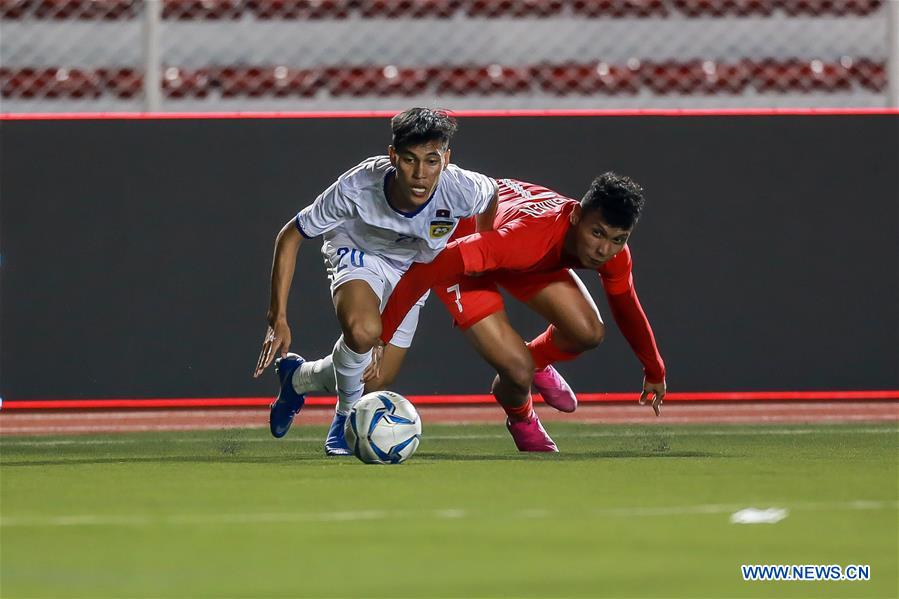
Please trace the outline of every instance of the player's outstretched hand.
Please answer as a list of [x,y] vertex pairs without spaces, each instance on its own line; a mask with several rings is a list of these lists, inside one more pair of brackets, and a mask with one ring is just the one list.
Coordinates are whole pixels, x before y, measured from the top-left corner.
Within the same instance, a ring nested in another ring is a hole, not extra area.
[[643,387],[643,391],[639,400],[640,405],[646,405],[652,395],[651,405],[657,417],[660,416],[661,408],[666,392],[666,384],[665,379],[658,383],[654,383],[648,382],[644,377]]
[[380,339],[373,349],[371,361],[363,373],[362,382],[366,383],[379,377],[380,373],[380,367],[384,351],[384,346]]
[[253,375],[255,379],[271,364],[275,357],[279,356],[282,357],[286,355],[290,346],[291,338],[291,331],[286,321],[276,321],[275,323],[268,326],[263,343],[262,349],[257,362],[256,368]]

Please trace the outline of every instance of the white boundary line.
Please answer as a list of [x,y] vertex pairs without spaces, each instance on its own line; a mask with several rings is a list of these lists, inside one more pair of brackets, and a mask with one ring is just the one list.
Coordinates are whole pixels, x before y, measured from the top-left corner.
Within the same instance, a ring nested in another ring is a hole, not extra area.
[[[110,526],[137,527],[163,525],[175,526],[192,525],[237,525],[248,524],[318,522],[352,522],[364,520],[386,520],[395,521],[399,519],[450,520],[474,518],[497,518],[496,514],[488,511],[456,508],[443,508],[428,510],[371,510],[316,512],[251,512],[208,514],[176,514],[157,516],[135,514],[123,515],[90,514],[43,517],[25,516],[0,518],[0,527],[43,527]],[[692,515],[714,515],[729,514],[746,508],[746,504],[700,504],[683,506],[598,508],[584,511],[579,515],[596,518],[635,518]],[[781,505],[792,511],[842,511],[899,510],[899,501],[881,500],[855,500],[847,502],[816,503],[760,502],[769,505]],[[557,512],[549,510],[529,509],[503,513],[499,517],[517,519],[537,519],[552,518]]]
[[[134,423],[73,425],[36,424],[29,426],[16,425],[0,426],[0,437],[6,431],[13,431],[8,436],[30,434],[38,435],[63,434],[91,434],[197,431],[264,428],[259,426],[249,426],[245,423],[213,422],[215,423],[190,423],[138,424]],[[898,419],[889,413],[879,415],[838,415],[805,420],[801,418],[761,417],[752,416],[716,417],[706,424],[731,425],[785,425],[856,424],[886,422],[894,422]],[[577,422],[581,424],[661,427],[667,425],[681,425],[704,424],[693,417],[667,417],[664,424],[637,419],[610,422],[608,418],[596,418],[586,417]],[[470,421],[450,426],[477,425],[486,423]],[[557,421],[547,420],[552,423]]]
[[[633,437],[637,434],[663,436],[770,436],[824,434],[899,434],[899,428],[884,427],[852,428],[843,428],[839,427],[815,428],[822,425],[815,424],[810,428],[774,429],[712,429],[708,430],[658,429],[653,428],[636,430],[630,426],[618,431],[592,431],[555,433],[554,436],[560,438],[604,438]],[[76,438],[60,440],[21,440],[14,437],[0,438],[0,447],[82,445],[128,445],[148,442],[146,438],[136,439],[86,439]],[[218,441],[227,441],[237,443],[270,443],[274,444],[319,442],[324,440],[322,436],[302,436],[288,437],[277,440],[268,438],[243,438],[231,435],[221,438],[211,438],[207,436],[160,439],[163,443],[206,443]],[[507,438],[507,434],[428,435],[425,431],[424,438],[428,440],[479,440]]]

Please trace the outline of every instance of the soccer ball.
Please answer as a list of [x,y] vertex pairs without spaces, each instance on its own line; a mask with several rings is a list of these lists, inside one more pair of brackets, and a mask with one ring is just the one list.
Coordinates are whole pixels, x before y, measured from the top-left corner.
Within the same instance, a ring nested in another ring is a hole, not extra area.
[[413,404],[404,397],[388,390],[366,394],[354,405],[347,419],[345,430],[347,442],[353,449],[354,455],[364,463],[375,464],[398,464],[412,456],[419,444],[421,433],[421,420]]

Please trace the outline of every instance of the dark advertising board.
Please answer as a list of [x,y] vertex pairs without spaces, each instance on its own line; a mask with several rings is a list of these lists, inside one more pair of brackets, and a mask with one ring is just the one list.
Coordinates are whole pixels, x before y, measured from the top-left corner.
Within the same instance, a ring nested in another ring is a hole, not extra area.
[[[275,377],[251,378],[264,331],[273,240],[279,228],[339,175],[365,157],[385,152],[390,133],[387,119],[341,119],[6,121],[0,124],[0,245],[2,272],[0,392],[5,399],[267,396],[275,391]],[[466,169],[543,184],[571,197],[580,197],[594,176],[608,169],[632,176],[645,187],[648,207],[631,241],[637,289],[667,363],[671,390],[897,389],[899,273],[899,120],[894,116],[822,116],[462,118],[451,158]],[[453,327],[441,303],[430,301],[396,390],[411,394],[489,392],[492,373]],[[314,358],[329,352],[338,334],[317,239],[301,246],[289,309],[295,351]],[[587,392],[639,390],[641,367],[611,320],[596,274],[581,272],[609,327],[604,344],[560,368],[576,389]],[[514,300],[508,301],[509,318],[527,340],[547,325]]]

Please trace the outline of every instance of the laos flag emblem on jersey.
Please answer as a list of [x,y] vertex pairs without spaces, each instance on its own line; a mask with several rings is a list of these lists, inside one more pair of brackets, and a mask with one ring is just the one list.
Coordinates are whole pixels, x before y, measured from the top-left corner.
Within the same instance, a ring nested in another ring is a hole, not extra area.
[[454,221],[436,220],[430,222],[430,227],[429,231],[431,239],[443,237],[450,233],[454,227]]

